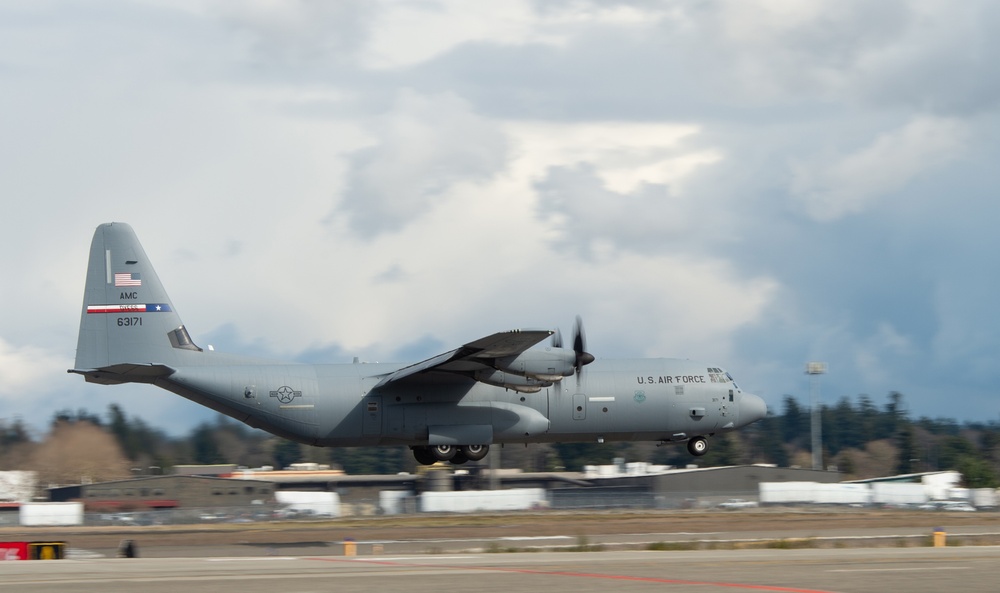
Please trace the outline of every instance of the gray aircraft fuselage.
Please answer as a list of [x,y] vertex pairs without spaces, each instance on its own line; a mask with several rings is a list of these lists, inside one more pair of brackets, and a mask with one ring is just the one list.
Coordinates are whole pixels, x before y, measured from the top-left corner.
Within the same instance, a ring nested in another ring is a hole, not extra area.
[[688,361],[665,359],[597,360],[586,368],[585,391],[577,391],[575,378],[566,379],[536,393],[523,393],[458,377],[429,377],[423,385],[389,386],[373,392],[371,388],[385,375],[404,366],[396,364],[307,365],[303,364],[225,364],[225,355],[207,352],[190,355],[223,359],[217,364],[178,367],[173,375],[156,381],[157,385],[249,424],[315,446],[401,445],[427,444],[428,431],[439,425],[492,426],[493,442],[521,442],[675,440],[733,429],[759,418],[759,407],[750,407],[750,417],[740,418],[740,404],[745,396],[730,382],[712,382],[706,366]]
[[460,461],[480,458],[491,443],[643,441],[687,441],[692,454],[704,454],[707,436],[738,429],[766,416],[766,407],[759,397],[742,391],[727,372],[718,366],[679,359],[596,360],[584,351],[582,336],[576,336],[574,349],[563,349],[560,344],[530,348],[554,332],[534,330],[497,333],[416,365],[368,363],[314,365],[260,361],[201,349],[194,345],[131,228],[118,222],[98,226],[91,249],[75,369],[69,370],[97,383],[114,384],[136,382],[153,384],[273,434],[315,446],[410,446],[420,462],[454,459],[449,447],[461,449]]

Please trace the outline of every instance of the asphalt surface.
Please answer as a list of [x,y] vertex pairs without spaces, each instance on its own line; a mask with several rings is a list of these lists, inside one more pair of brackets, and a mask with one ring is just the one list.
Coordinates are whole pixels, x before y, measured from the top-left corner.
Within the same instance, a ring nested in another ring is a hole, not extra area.
[[775,511],[760,509],[729,512],[626,512],[512,513],[489,515],[404,516],[342,519],[320,523],[260,523],[139,527],[0,528],[0,541],[65,541],[72,552],[113,556],[122,540],[134,540],[142,557],[206,557],[213,556],[340,555],[345,540],[354,540],[358,555],[423,554],[531,551],[600,545],[607,549],[642,549],[660,543],[675,547],[751,547],[777,540],[812,540],[811,547],[919,546],[928,544],[932,533],[939,528],[947,532],[950,544],[1000,544],[1000,513],[946,513],[890,511]]
[[893,591],[924,593],[957,590],[965,593],[996,592],[1000,581],[1000,546],[975,547],[846,549],[563,552],[349,557],[339,556],[298,556],[186,558],[90,559],[4,563],[0,569],[0,591],[37,592],[70,592],[81,591],[165,593],[174,592],[307,593],[336,590],[403,590],[413,593],[470,590],[485,592],[538,591],[565,593],[652,591],[696,591],[700,593],[751,591],[866,593]]
[[[310,593],[341,588],[439,593],[443,590],[575,592],[606,591],[759,591],[859,593],[881,591],[933,592],[955,590],[963,593],[1000,591],[1000,545],[1000,532],[1000,513],[928,513],[891,511],[777,512],[763,509],[737,512],[512,513],[489,516],[461,515],[352,518],[320,523],[279,523],[144,527],[0,528],[0,541],[66,541],[67,560],[0,562],[0,592],[169,592]],[[124,539],[135,541],[139,558],[116,558],[117,547]],[[936,529],[947,531],[949,547],[927,548]]]

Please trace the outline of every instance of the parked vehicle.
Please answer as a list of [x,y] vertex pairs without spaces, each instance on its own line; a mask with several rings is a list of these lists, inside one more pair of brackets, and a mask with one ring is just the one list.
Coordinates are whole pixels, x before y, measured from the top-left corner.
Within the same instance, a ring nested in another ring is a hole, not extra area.
[[960,512],[975,512],[977,509],[967,502],[955,501],[946,502],[941,505],[941,510],[951,512],[957,511]]

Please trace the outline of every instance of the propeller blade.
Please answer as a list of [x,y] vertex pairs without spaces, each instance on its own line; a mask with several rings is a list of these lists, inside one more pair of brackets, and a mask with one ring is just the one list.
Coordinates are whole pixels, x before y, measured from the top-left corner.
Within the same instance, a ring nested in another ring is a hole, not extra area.
[[581,316],[577,315],[575,320],[573,332],[574,344],[574,349],[577,353],[584,352],[586,348],[586,339]]
[[561,331],[557,328],[554,333],[552,337],[552,346],[555,348],[563,348],[563,343],[561,333]]

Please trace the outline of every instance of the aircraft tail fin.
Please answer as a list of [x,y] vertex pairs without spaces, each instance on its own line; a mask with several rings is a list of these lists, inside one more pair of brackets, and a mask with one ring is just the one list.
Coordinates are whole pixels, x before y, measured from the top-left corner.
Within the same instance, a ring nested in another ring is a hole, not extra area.
[[174,371],[170,366],[178,360],[182,351],[201,351],[190,338],[132,228],[125,223],[104,223],[96,229],[91,246],[81,318],[75,366],[70,372],[82,374],[91,382],[114,383],[135,381],[151,382]]

